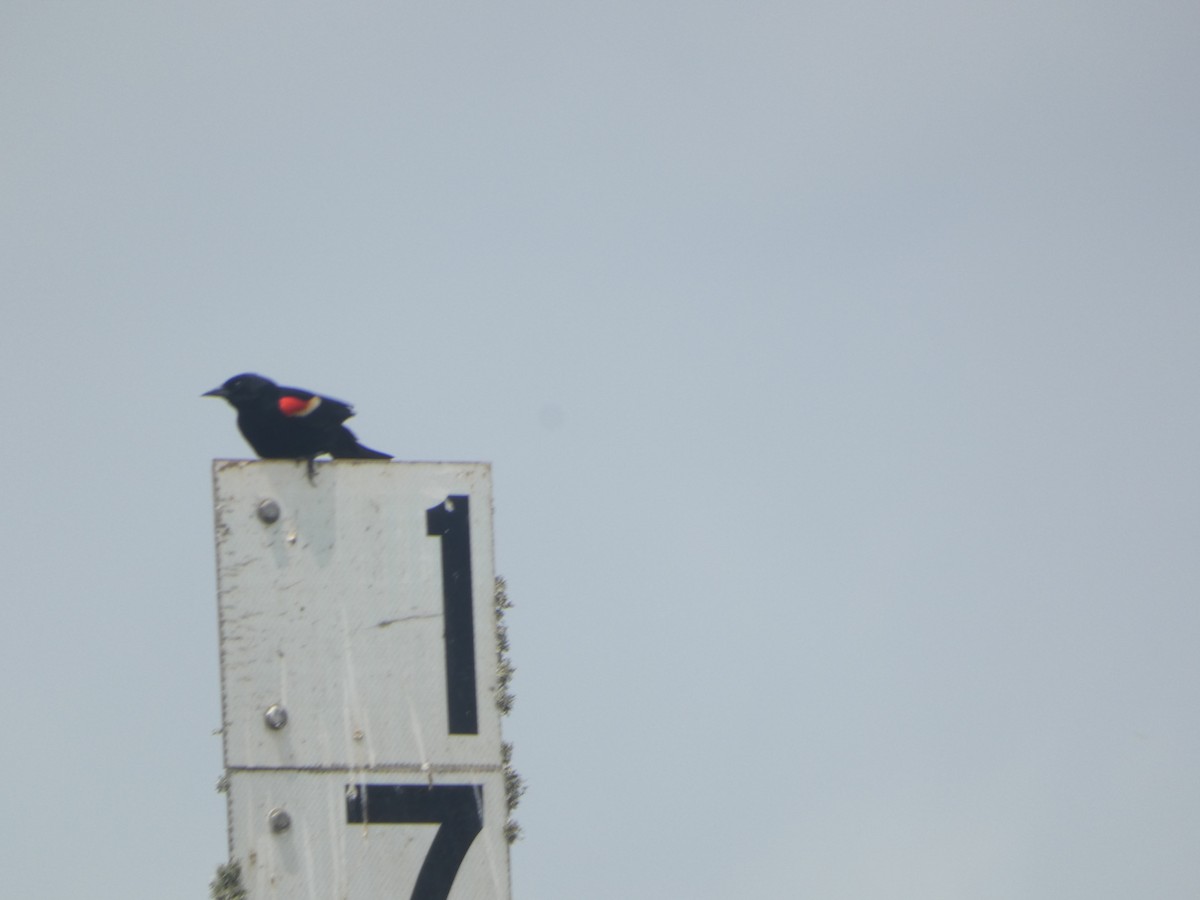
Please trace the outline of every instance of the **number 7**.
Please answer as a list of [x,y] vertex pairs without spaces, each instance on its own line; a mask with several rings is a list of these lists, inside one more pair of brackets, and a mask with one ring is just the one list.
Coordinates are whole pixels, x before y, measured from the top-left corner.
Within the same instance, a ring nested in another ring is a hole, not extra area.
[[483,785],[432,785],[361,784],[346,786],[347,824],[439,824],[439,828],[418,874],[410,900],[447,900],[457,873],[473,841],[482,829]]

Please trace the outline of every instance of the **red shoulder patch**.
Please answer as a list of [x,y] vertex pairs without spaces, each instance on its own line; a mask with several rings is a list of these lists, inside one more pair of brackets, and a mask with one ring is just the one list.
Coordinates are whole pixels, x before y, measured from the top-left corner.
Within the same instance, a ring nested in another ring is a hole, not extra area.
[[289,395],[282,395],[278,401],[279,410],[286,416],[294,417],[308,415],[321,403],[320,397],[315,396],[308,400]]

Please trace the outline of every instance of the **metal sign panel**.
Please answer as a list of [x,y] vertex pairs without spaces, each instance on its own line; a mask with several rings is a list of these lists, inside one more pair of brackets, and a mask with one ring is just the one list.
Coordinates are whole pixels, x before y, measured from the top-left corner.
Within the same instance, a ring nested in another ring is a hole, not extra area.
[[311,480],[303,462],[214,461],[224,739],[231,858],[240,859],[250,897],[405,898],[424,900],[509,897],[505,794],[498,710],[490,468],[484,464],[346,461],[318,464]]
[[[433,787],[408,773],[358,773],[282,770],[234,770],[229,777],[230,827],[250,900],[261,898],[363,900],[446,898],[453,900],[492,900],[509,897],[508,848],[503,832],[506,815],[503,776],[496,772],[461,774],[436,778]],[[276,832],[273,827],[284,814],[286,827]]]

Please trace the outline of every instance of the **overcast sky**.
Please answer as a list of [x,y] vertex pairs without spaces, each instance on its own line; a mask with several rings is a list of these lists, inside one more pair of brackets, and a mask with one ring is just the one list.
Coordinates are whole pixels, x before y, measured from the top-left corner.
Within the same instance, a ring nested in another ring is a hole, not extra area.
[[1200,8],[1193,2],[739,2],[161,3],[6,0],[0,4],[0,361],[6,441],[0,555],[6,590],[0,609],[0,858],[7,897],[203,898],[226,845],[221,752],[210,459],[249,455],[226,405],[197,395],[244,369],[355,402],[359,437],[402,458],[493,462],[497,568],[509,580],[517,710],[504,727],[528,786],[512,857],[515,900],[726,900],[730,897],[917,900],[1190,900],[1200,894],[1200,512],[1197,342],[1200,336]]

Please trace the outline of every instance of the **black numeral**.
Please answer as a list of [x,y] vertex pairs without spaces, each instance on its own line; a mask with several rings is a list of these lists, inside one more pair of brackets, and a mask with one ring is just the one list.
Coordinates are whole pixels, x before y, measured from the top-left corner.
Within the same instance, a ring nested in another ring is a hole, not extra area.
[[447,900],[458,871],[472,843],[482,828],[483,804],[483,785],[347,785],[347,822],[351,824],[439,824],[439,828],[419,872],[410,900]]
[[452,494],[445,502],[426,510],[427,535],[441,537],[444,631],[446,669],[448,728],[450,734],[478,734],[478,718],[476,688],[471,557],[469,515],[469,496]]

